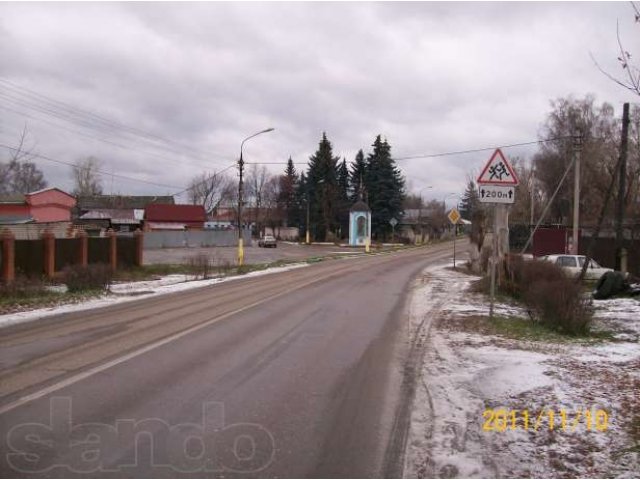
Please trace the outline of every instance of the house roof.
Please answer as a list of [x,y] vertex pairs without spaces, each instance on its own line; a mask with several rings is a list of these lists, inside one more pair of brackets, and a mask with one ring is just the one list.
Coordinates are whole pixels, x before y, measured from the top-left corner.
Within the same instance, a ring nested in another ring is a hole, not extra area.
[[31,196],[40,194],[49,191],[55,190],[69,197],[74,198],[76,198],[74,196],[56,187],[48,187],[39,190],[27,193],[26,196]]
[[24,194],[16,193],[11,193],[13,194],[8,194],[0,195],[0,203],[7,204],[22,204],[26,202]]
[[113,195],[95,195],[93,196],[79,196],[77,206],[82,210],[107,209],[143,209],[150,204],[175,204],[173,196],[135,196]]
[[0,214],[0,225],[25,224],[34,222],[34,219],[30,216],[26,215],[6,215]]
[[368,205],[362,200],[358,200],[355,204],[354,203],[350,209],[350,212],[369,212],[371,211]]
[[193,222],[202,223],[206,221],[206,214],[203,205],[159,204],[149,204],[145,209],[145,220],[155,222]]
[[109,220],[113,223],[122,224],[139,224],[143,218],[143,210],[139,209],[93,209],[95,210],[90,210],[79,217],[82,220]]

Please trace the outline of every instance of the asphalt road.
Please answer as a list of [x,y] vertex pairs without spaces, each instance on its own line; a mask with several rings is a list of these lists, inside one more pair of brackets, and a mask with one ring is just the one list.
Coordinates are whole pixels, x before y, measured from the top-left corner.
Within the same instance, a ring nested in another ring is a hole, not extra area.
[[332,260],[288,272],[247,279],[81,313],[69,314],[0,330],[0,471],[2,476],[97,477],[400,477],[414,368],[409,362],[405,304],[411,280],[426,264],[451,256],[450,245],[442,245],[368,257]]

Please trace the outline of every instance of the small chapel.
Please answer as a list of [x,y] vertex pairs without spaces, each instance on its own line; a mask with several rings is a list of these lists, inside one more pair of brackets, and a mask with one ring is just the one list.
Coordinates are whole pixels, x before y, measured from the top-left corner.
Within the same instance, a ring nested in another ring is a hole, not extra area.
[[371,243],[371,210],[365,201],[361,197],[350,209],[349,236],[349,246],[364,246]]

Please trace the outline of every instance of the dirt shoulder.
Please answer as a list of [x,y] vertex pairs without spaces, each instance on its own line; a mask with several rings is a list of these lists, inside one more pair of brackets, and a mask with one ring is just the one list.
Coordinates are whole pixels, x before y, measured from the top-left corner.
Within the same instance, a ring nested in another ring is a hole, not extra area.
[[525,312],[515,306],[497,304],[495,321],[488,320],[488,306],[484,297],[470,292],[469,287],[476,278],[444,267],[427,269],[416,282],[410,308],[411,334],[424,340],[424,353],[414,400],[405,463],[405,478],[452,478],[457,477],[496,478],[562,478],[639,477],[640,470],[640,300],[627,299],[596,303],[595,333],[591,338],[569,339],[531,329]]

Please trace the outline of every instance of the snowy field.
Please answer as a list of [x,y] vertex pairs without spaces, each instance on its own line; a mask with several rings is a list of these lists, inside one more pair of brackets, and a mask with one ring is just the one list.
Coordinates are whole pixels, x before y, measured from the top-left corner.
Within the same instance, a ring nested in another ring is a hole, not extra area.
[[[421,341],[423,354],[421,374],[416,391],[406,455],[405,477],[410,478],[515,478],[640,477],[639,430],[632,441],[631,430],[640,428],[640,301],[635,299],[595,301],[595,328],[613,332],[613,340],[557,342],[518,340],[484,332],[476,326],[490,314],[484,296],[468,292],[475,277],[440,266],[426,269],[416,282],[410,306],[410,328],[413,342]],[[518,307],[497,304],[496,316],[527,318],[525,312]]]
[[63,313],[82,311],[155,296],[213,285],[224,282],[234,281],[240,279],[272,274],[309,266],[307,263],[297,263],[281,267],[274,267],[263,270],[255,271],[242,275],[214,278],[203,280],[191,280],[192,275],[175,274],[165,276],[157,280],[130,282],[115,282],[110,289],[110,293],[105,295],[78,303],[60,305],[53,307],[43,308],[3,315],[0,315],[0,328]]

